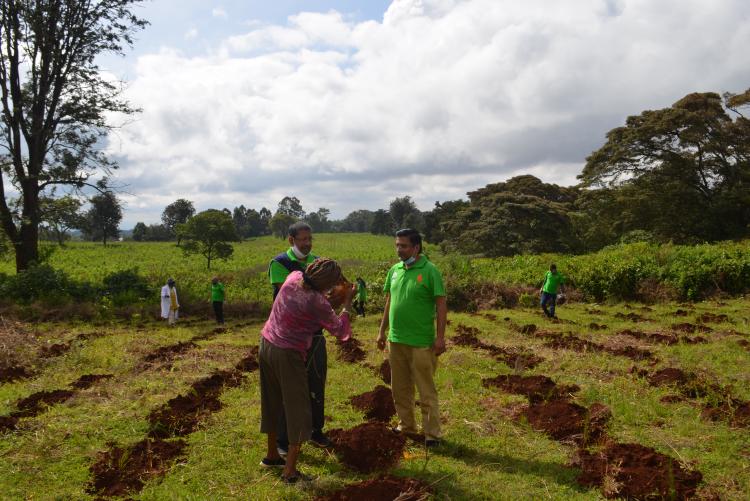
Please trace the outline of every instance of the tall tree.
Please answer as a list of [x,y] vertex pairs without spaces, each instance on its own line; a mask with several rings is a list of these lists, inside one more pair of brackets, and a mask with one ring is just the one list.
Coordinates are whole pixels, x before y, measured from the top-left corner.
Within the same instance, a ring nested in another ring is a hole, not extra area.
[[[40,196],[46,188],[56,185],[70,185],[80,188],[88,184],[89,177],[100,171],[108,172],[116,166],[99,149],[102,139],[112,127],[106,119],[113,113],[131,113],[135,111],[120,97],[121,87],[100,74],[96,59],[106,53],[122,54],[124,47],[132,45],[134,32],[144,27],[147,23],[135,16],[130,9],[142,0],[72,0],[58,1],[36,0],[0,0],[0,89],[2,105],[2,120],[0,124],[0,145],[5,152],[0,157],[0,224],[14,246],[17,270],[24,270],[39,257]],[[6,190],[9,184],[20,194],[20,217],[14,219]]]
[[186,223],[195,213],[195,209],[192,201],[181,198],[170,204],[165,208],[162,214],[161,219],[164,225],[177,239],[177,244],[179,247],[181,240],[181,236],[176,230],[177,226]]
[[414,201],[412,200],[410,196],[406,196],[402,197],[398,197],[390,202],[389,211],[391,218],[398,229],[407,227],[407,218],[411,217],[411,221],[414,221],[414,214],[419,212]]
[[726,112],[718,93],[690,93],[669,108],[645,111],[639,115],[628,117],[625,126],[613,129],[607,135],[607,142],[589,157],[580,178],[586,187],[609,187],[618,190],[625,216],[633,222],[628,230],[647,230],[659,239],[685,243],[745,237],[750,229],[750,122],[742,116],[733,121]]
[[331,221],[329,220],[330,210],[326,208],[319,208],[318,211],[307,214],[305,220],[312,228],[314,232],[321,233],[330,231],[331,227]]
[[287,237],[288,231],[289,226],[294,223],[297,219],[285,213],[281,212],[277,212],[271,219],[269,223],[269,227],[273,235],[279,238],[283,239]]
[[132,231],[132,237],[134,241],[145,241],[147,238],[147,233],[148,229],[145,223],[141,222],[137,222]]
[[177,230],[184,238],[183,252],[187,255],[197,253],[203,255],[207,261],[207,268],[210,269],[212,261],[218,259],[227,260],[233,255],[233,248],[230,242],[239,240],[234,224],[230,215],[223,211],[213,209],[209,209],[198,214],[189,219],[186,223],[179,226]]
[[120,234],[119,228],[119,224],[122,219],[122,208],[114,193],[110,191],[107,191],[91,198],[91,207],[87,212],[85,217],[83,226],[84,232],[91,240],[96,241],[101,240],[105,246],[108,238],[118,238]]
[[380,209],[374,212],[372,222],[370,228],[370,232],[374,234],[392,235],[394,231],[394,223],[388,211],[383,209]]
[[296,220],[301,220],[305,218],[305,213],[300,202],[298,198],[286,196],[279,202],[276,214],[285,214],[292,217]]
[[273,215],[270,210],[263,206],[259,212],[260,224],[259,222],[261,233],[260,231],[259,235],[268,235],[271,233],[270,226],[270,221]]
[[83,224],[83,216],[80,212],[82,204],[80,200],[69,195],[58,198],[44,197],[40,198],[40,208],[42,221],[46,224],[46,228],[54,237],[60,246],[63,246],[65,241],[68,237],[68,231],[72,229],[81,228]]
[[374,213],[368,210],[356,210],[347,215],[341,222],[340,231],[347,232],[370,232],[370,228],[372,224]]

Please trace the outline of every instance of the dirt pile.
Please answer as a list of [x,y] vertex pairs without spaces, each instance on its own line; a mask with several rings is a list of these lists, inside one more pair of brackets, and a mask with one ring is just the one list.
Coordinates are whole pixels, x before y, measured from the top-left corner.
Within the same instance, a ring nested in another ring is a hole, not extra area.
[[737,427],[750,427],[750,401],[742,401],[738,399],[731,398],[727,398],[712,406],[706,405],[701,414],[703,418],[713,421],[717,421],[722,420],[730,423],[730,425]]
[[121,448],[111,444],[110,450],[97,453],[97,461],[89,468],[93,478],[87,489],[88,493],[101,496],[119,496],[140,491],[149,479],[162,475],[169,469],[176,459],[184,455],[186,444],[183,440],[169,441],[146,439],[128,448]]
[[360,395],[352,397],[350,400],[352,405],[365,413],[365,419],[372,421],[378,421],[388,423],[396,412],[391,390],[385,386],[379,385],[373,391],[364,393]]
[[362,500],[373,501],[420,501],[428,498],[431,490],[428,485],[416,479],[399,477],[391,475],[382,475],[376,478],[353,484],[327,495],[315,498],[315,501],[358,501]]
[[662,344],[671,346],[678,343],[679,339],[676,335],[656,333],[646,333],[636,330],[626,329],[618,332],[618,334],[657,344]]
[[111,374],[88,374],[82,376],[77,380],[70,384],[71,387],[78,389],[87,389],[89,388],[99,381],[111,378],[114,376]]
[[521,413],[533,429],[544,432],[553,438],[560,441],[571,441],[581,445],[585,445],[595,443],[606,436],[606,426],[611,417],[611,412],[607,406],[595,402],[589,409],[566,400],[559,399],[551,401],[532,404]]
[[11,367],[0,368],[0,384],[14,381],[31,377],[33,374],[30,370],[24,367],[20,366],[9,366]]
[[202,341],[211,339],[215,337],[219,334],[227,332],[227,327],[217,327],[202,334],[197,335],[192,337],[190,340],[192,342]]
[[713,328],[703,325],[699,325],[688,323],[677,323],[670,326],[675,331],[691,334],[698,332],[709,333],[713,331]]
[[696,322],[703,323],[721,323],[730,322],[729,317],[725,314],[715,314],[707,312],[696,317]]
[[552,332],[541,332],[536,335],[547,339],[545,346],[556,349],[567,349],[579,352],[603,352],[618,356],[622,356],[636,360],[653,359],[653,353],[649,351],[633,346],[608,346],[583,339],[570,334],[563,334]]
[[647,499],[674,499],[683,500],[693,496],[698,485],[702,479],[702,474],[697,471],[688,471],[682,468],[677,461],[650,448],[637,444],[609,443],[598,452],[579,450],[577,459],[574,463],[581,468],[582,472],[577,481],[583,485],[600,487],[606,498]]
[[479,349],[487,351],[497,360],[504,363],[510,367],[520,370],[527,367],[532,369],[545,360],[523,348],[515,347],[503,348],[490,344],[485,343],[478,339],[479,330],[474,327],[469,327],[459,323],[456,327],[457,334],[452,338],[453,343],[457,345]]
[[357,339],[352,337],[348,341],[344,342],[337,341],[337,345],[339,349],[338,359],[345,362],[352,363],[357,363],[363,361],[366,357],[366,353],[362,348],[362,343]]
[[10,415],[13,417],[33,417],[41,413],[48,407],[65,401],[72,397],[75,392],[70,390],[53,390],[49,391],[43,391],[37,392],[25,398],[18,400],[16,403],[18,410]]
[[378,369],[378,373],[385,384],[391,385],[391,369],[389,360],[385,359],[382,363]]
[[156,438],[164,438],[187,435],[196,430],[200,422],[204,420],[208,415],[221,409],[222,405],[218,397],[224,387],[236,387],[242,383],[243,375],[238,371],[221,371],[195,382],[187,393],[171,399],[164,405],[152,411],[148,417],[151,428],[148,436]]
[[575,385],[558,385],[547,376],[539,375],[526,376],[514,375],[501,375],[494,378],[488,378],[482,379],[482,385],[487,388],[497,387],[509,393],[517,394],[525,396],[532,403],[568,398],[569,394],[579,391],[579,387]]
[[607,330],[608,326],[603,324],[598,324],[594,322],[591,322],[588,326],[590,330],[595,331]]
[[402,435],[395,432],[382,423],[376,422],[368,422],[347,430],[336,429],[330,430],[328,434],[333,444],[333,448],[340,458],[341,462],[350,468],[365,473],[387,469],[396,465],[402,456],[406,438]]
[[146,355],[143,359],[140,367],[143,368],[156,364],[164,364],[168,367],[171,366],[171,362],[177,355],[182,354],[198,347],[195,343],[191,341],[181,342],[175,344],[161,347]]
[[53,358],[61,355],[65,353],[70,350],[72,344],[70,342],[66,343],[56,343],[49,345],[42,346],[39,352],[39,358]]
[[636,313],[632,312],[626,314],[619,312],[614,315],[615,319],[616,318],[624,320],[628,320],[632,322],[641,322],[650,320],[645,317]]

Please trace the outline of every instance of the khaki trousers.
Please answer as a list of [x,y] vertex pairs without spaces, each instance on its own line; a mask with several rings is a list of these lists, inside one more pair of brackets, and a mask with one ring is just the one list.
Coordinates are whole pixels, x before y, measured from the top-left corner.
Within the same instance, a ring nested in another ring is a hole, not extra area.
[[441,435],[438,397],[433,378],[437,367],[437,359],[431,347],[423,348],[390,342],[389,347],[389,359],[391,367],[391,384],[395,407],[399,420],[399,429],[406,432],[417,432],[414,412],[415,402],[415,384],[418,391],[422,418],[422,427],[426,439],[431,440],[439,439]]

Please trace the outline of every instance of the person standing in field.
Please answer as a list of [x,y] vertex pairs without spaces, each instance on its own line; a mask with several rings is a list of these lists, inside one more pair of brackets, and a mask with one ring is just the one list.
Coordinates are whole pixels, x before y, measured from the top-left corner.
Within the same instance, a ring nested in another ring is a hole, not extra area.
[[[556,265],[554,263],[550,265],[549,271],[545,274],[540,291],[541,298],[540,303],[545,315],[550,318],[555,318],[555,310],[558,288],[561,290],[565,280],[564,276],[560,273],[558,273]],[[549,311],[547,307],[549,304]]]
[[217,324],[222,325],[224,324],[223,304],[225,299],[225,289],[224,284],[221,283],[218,277],[213,277],[211,284],[211,300]]
[[[328,447],[332,444],[324,432],[325,387],[327,374],[327,359],[326,342],[321,329],[314,333],[306,358],[306,364],[312,416],[312,428],[311,443],[319,447]],[[269,266],[269,277],[273,290],[274,301],[276,300],[282,285],[290,274],[295,271],[302,271],[318,258],[312,254],[313,235],[311,226],[303,222],[297,222],[289,226],[288,235],[289,249],[273,258]],[[286,455],[288,448],[289,441],[286,431],[285,413],[282,413],[278,428],[279,429],[277,444],[279,454]]]
[[169,278],[166,285],[162,287],[161,294],[161,317],[168,320],[168,325],[174,325],[178,317],[179,304],[175,285],[175,281],[173,278]]
[[426,446],[431,447],[440,445],[441,431],[438,396],[434,381],[438,358],[445,350],[445,331],[447,320],[447,309],[446,294],[441,274],[422,252],[422,241],[420,233],[413,229],[401,229],[396,234],[396,251],[401,261],[389,270],[385,282],[386,301],[377,342],[378,349],[384,350],[388,339],[392,393],[399,421],[397,432],[417,433],[414,411],[415,403],[415,384],[418,391]]
[[[259,464],[264,467],[284,467],[282,478],[286,484],[309,479],[295,468],[301,445],[313,436],[313,423],[311,399],[312,393],[308,386],[309,372],[308,358],[313,340],[323,327],[344,342],[351,337],[350,310],[356,287],[351,285],[344,299],[343,308],[338,316],[324,294],[338,283],[342,275],[340,267],[331,259],[321,258],[308,265],[304,271],[292,271],[279,289],[269,317],[262,330],[259,353],[261,397],[261,433],[267,434],[267,453]],[[289,441],[284,459],[280,453],[276,437],[283,432]],[[281,422],[285,422],[283,431],[279,426]]]

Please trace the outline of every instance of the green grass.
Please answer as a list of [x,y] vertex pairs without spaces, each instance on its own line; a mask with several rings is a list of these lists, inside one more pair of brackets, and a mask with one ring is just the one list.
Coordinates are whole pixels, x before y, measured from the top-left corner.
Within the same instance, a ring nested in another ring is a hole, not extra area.
[[[673,366],[706,374],[722,385],[732,385],[738,398],[750,399],[749,353],[738,346],[739,335],[721,334],[731,329],[750,336],[747,300],[735,299],[722,304],[698,302],[688,318],[672,316],[678,304],[660,304],[644,315],[650,320],[636,324],[615,318],[615,313],[628,311],[623,305],[597,306],[603,313],[594,315],[585,312],[593,305],[576,304],[559,307],[558,316],[573,323],[543,325],[545,329],[568,332],[602,343],[611,342],[616,331],[633,327],[648,331],[666,330],[673,322],[691,321],[701,312],[727,313],[733,322],[714,326],[709,345],[652,345],[631,341],[655,352],[661,361],[655,366],[605,354],[584,354],[544,347],[543,341],[512,331],[504,316],[519,324],[546,322],[535,309],[494,310],[496,321],[480,315],[450,313],[450,337],[459,323],[478,327],[483,341],[501,346],[525,346],[546,360],[528,373],[547,375],[559,382],[582,386],[574,401],[586,405],[599,401],[612,409],[610,433],[617,441],[642,443],[699,469],[705,475],[703,488],[725,499],[744,499],[750,488],[750,431],[703,420],[693,401],[665,405],[658,400],[672,391],[654,387],[627,372],[633,365],[649,369]],[[178,358],[171,369],[139,370],[139,359],[156,347],[183,341],[212,327],[209,321],[167,329],[156,323],[141,332],[123,324],[97,327],[106,336],[76,343],[66,355],[38,363],[38,377],[0,386],[0,415],[13,410],[15,400],[38,390],[61,388],[84,373],[109,373],[116,375],[36,417],[21,420],[21,430],[0,436],[0,497],[11,499],[92,499],[84,490],[90,478],[88,468],[110,441],[127,446],[145,437],[147,412],[186,390],[192,382],[218,368],[230,368],[257,339],[262,321],[238,328],[230,322],[230,330],[200,343],[198,349]],[[482,387],[480,379],[513,372],[483,352],[451,345],[440,361],[437,377],[446,444],[441,450],[427,455],[423,448],[412,445],[394,473],[419,478],[434,484],[437,499],[601,499],[601,492],[576,485],[577,470],[568,466],[573,450],[505,416],[504,409],[525,399]],[[257,371],[241,386],[222,392],[223,409],[211,415],[199,430],[188,436],[187,456],[171,468],[165,477],[152,480],[134,499],[306,499],[367,477],[343,469],[334,456],[309,446],[304,447],[299,467],[318,478],[308,489],[282,486],[278,477],[256,466],[265,450],[265,437],[258,432],[260,407]],[[347,400],[382,383],[375,373],[362,365],[345,364],[336,359],[337,350],[330,341],[326,415],[332,417],[326,428],[349,428],[362,422],[362,415],[351,407]],[[354,323],[355,336],[364,341],[370,365],[377,366],[384,357],[374,346],[379,318],[371,315]],[[80,332],[92,332],[90,324],[46,324],[32,327],[44,340],[71,340]],[[593,321],[609,326],[605,331],[590,332],[586,326]]]

